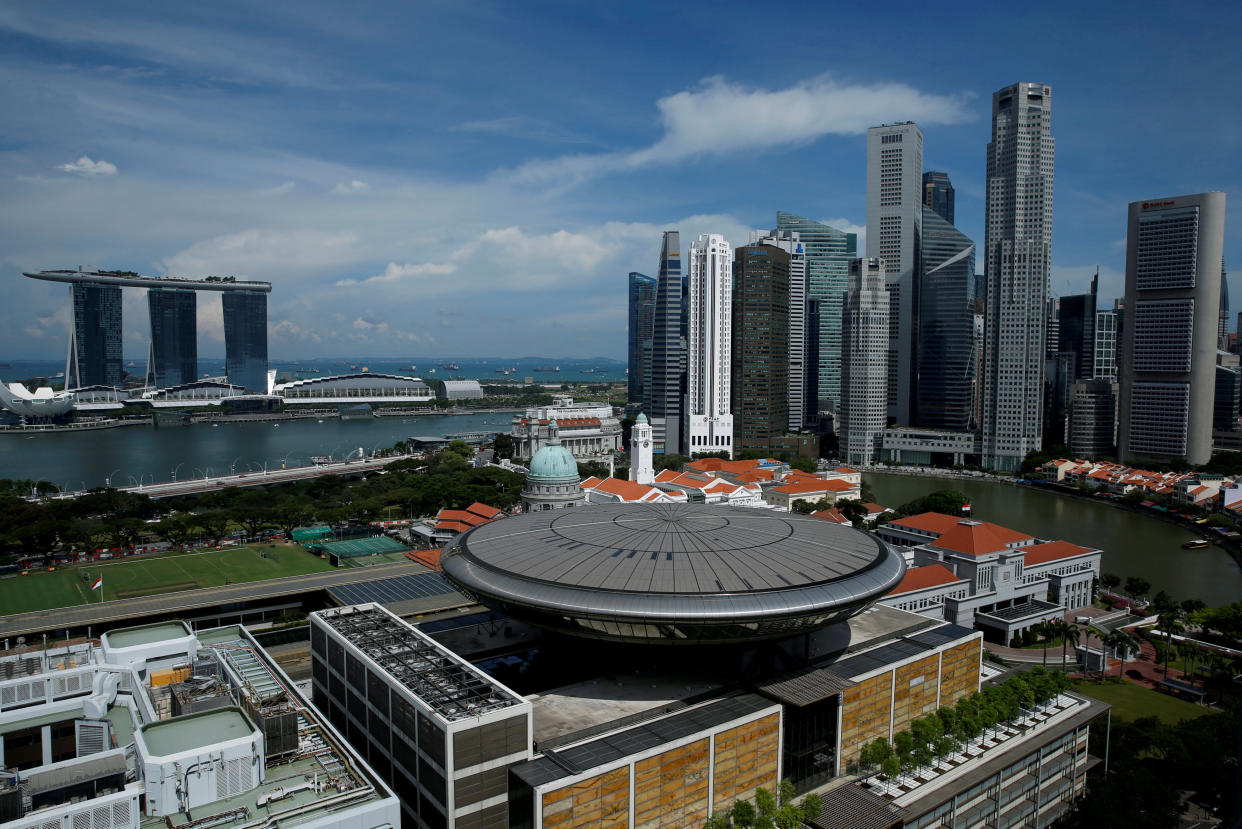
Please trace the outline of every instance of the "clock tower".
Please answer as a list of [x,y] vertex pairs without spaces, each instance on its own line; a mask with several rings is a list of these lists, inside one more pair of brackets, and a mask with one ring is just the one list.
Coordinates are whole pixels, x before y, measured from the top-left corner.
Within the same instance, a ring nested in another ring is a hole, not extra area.
[[640,413],[637,417],[631,431],[630,444],[630,461],[629,480],[649,486],[653,484],[655,475],[653,464],[652,429],[645,414]]

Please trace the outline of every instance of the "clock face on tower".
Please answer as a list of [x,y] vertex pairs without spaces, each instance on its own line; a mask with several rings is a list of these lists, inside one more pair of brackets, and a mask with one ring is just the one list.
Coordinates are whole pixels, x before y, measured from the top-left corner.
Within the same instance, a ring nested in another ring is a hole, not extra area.
[[643,442],[643,448],[649,448],[651,444],[649,440]]

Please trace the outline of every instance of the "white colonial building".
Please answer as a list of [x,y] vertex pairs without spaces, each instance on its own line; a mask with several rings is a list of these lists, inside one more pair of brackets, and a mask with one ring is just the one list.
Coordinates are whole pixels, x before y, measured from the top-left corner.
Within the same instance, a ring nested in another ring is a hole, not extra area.
[[588,402],[575,403],[571,397],[555,397],[552,405],[528,408],[523,415],[514,415],[511,427],[515,455],[531,459],[549,440],[550,423],[555,420],[558,426],[561,445],[579,460],[603,458],[619,450],[622,445],[622,430],[612,406],[606,403]]
[[992,523],[930,512],[895,520],[881,526],[875,531],[885,542],[902,549],[909,568],[902,583],[880,601],[884,604],[983,631],[986,640],[1007,645],[1017,633],[1091,604],[1093,583],[1100,573],[1101,551],[1061,541],[1044,541]]

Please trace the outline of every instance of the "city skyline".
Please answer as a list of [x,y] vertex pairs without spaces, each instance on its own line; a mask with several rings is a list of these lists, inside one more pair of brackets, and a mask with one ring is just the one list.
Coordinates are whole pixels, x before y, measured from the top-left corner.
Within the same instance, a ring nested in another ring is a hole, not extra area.
[[[1119,23],[1107,10],[1074,10],[1074,25],[1059,26],[1056,43],[1003,43],[984,37],[1002,13],[982,7],[956,21],[913,12],[891,33],[898,48],[946,35],[973,44],[960,61],[941,61],[932,75],[912,47],[877,69],[860,42],[843,42],[830,58],[800,46],[827,30],[866,27],[867,12],[802,9],[787,54],[759,59],[727,47],[746,31],[726,21],[742,7],[723,7],[722,41],[709,49],[683,36],[695,9],[672,11],[674,25],[653,27],[656,11],[639,6],[622,22],[590,8],[530,13],[411,9],[343,20],[318,7],[162,11],[158,21],[136,6],[116,4],[105,18],[86,4],[51,13],[35,3],[0,10],[4,99],[14,118],[3,128],[0,279],[15,295],[0,354],[9,359],[52,357],[65,348],[67,315],[61,297],[47,286],[15,285],[20,270],[85,265],[192,276],[216,273],[273,281],[271,358],[327,353],[492,355],[527,346],[536,332],[554,337],[560,353],[625,355],[624,278],[629,271],[650,272],[650,240],[666,229],[746,240],[782,209],[855,233],[865,222],[865,130],[877,124],[913,119],[927,136],[926,169],[948,172],[956,191],[956,226],[971,239],[983,240],[983,181],[990,92],[1021,77],[1058,89],[1058,182],[1051,283],[1054,295],[1081,293],[1099,263],[1102,306],[1123,293],[1125,205],[1149,192],[1236,191],[1237,114],[1215,106],[1238,58],[1226,41],[1239,12],[1228,9],[1156,9],[1141,23]],[[200,300],[200,356],[224,353],[218,299]],[[1225,259],[1242,262],[1242,235],[1226,224]],[[1140,90],[1128,81],[1148,66],[1154,54],[1165,69]],[[126,331],[125,356],[144,354],[147,332]],[[764,114],[744,130],[720,128],[753,111]],[[137,320],[143,297],[125,297],[126,317]],[[1068,5],[1040,12],[1066,20]],[[1194,133],[1162,125],[1194,122]],[[478,49],[452,46],[468,36]]]

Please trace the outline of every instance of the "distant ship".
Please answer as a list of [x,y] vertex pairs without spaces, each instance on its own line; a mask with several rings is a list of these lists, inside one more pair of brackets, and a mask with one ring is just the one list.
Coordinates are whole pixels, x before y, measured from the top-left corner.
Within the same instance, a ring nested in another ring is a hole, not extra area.
[[1189,541],[1183,543],[1182,546],[1185,549],[1199,549],[1208,547],[1211,543],[1205,539],[1197,539]]
[[454,371],[460,370],[460,365],[453,363],[438,363],[439,367],[447,370]]
[[560,370],[559,364],[555,366],[537,366],[533,368],[533,371],[538,372],[559,372]]

